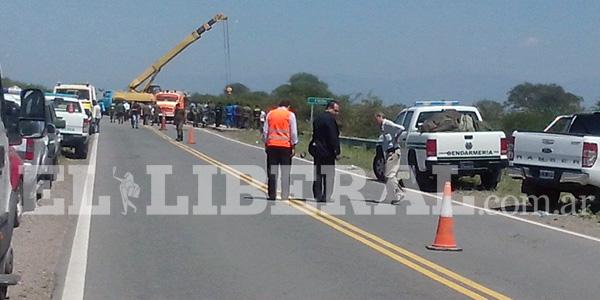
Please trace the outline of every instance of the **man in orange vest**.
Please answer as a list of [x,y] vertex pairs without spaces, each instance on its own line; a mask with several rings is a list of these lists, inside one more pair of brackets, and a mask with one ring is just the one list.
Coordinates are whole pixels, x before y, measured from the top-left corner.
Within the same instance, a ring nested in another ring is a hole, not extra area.
[[290,181],[290,175],[292,159],[295,153],[295,146],[298,142],[298,138],[296,118],[295,114],[289,110],[290,104],[290,100],[282,100],[277,108],[272,110],[267,114],[263,129],[263,139],[265,143],[265,148],[267,156],[268,197],[269,200],[275,200],[277,189],[277,180],[280,167],[281,169],[281,198],[286,201],[289,197]]

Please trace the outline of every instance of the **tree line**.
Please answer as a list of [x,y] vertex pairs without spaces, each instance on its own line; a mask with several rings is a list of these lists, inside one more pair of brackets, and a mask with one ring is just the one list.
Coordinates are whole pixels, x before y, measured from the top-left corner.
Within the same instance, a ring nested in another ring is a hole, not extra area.
[[[308,97],[320,97],[333,98],[339,101],[342,107],[342,111],[340,115],[340,129],[343,135],[368,138],[376,138],[380,132],[374,121],[374,113],[382,112],[391,120],[406,106],[402,104],[385,105],[381,99],[371,93],[361,93],[349,95],[336,95],[330,91],[328,84],[321,80],[315,75],[308,73],[296,73],[291,76],[288,81],[279,86],[269,93],[262,91],[253,91],[242,83],[231,83],[232,93],[228,94],[225,90],[219,95],[192,93],[189,98],[191,102],[202,103],[210,102],[214,103],[247,105],[253,107],[257,105],[264,110],[275,107],[281,99],[290,99],[299,122],[299,131],[310,131],[310,106],[306,102]],[[507,94],[507,99],[503,101],[486,99],[475,102],[484,119],[492,129],[505,131],[508,135],[517,129],[522,130],[542,130],[556,115],[569,114],[584,111],[583,98],[567,91],[557,84],[535,84],[526,82],[513,87]],[[24,88],[33,87],[49,90],[43,86],[27,83],[4,78],[3,86],[8,87],[16,85]],[[315,106],[315,113],[319,113],[324,110],[322,106]],[[600,99],[592,109],[600,111]]]

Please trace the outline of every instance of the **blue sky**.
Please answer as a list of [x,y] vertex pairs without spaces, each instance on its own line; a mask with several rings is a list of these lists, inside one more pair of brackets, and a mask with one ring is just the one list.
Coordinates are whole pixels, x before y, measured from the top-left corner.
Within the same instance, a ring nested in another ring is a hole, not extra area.
[[[302,71],[315,74],[328,83],[333,91],[340,94],[373,92],[389,103],[409,103],[421,99],[460,99],[468,103],[485,98],[504,101],[509,88],[524,81],[561,84],[568,90],[585,98],[588,104],[600,99],[600,2],[594,1],[209,1],[106,0],[100,1],[76,0],[1,0],[0,5],[0,61],[6,74],[12,78],[51,85],[57,81],[66,82],[90,81],[100,88],[123,88],[149,65],[193,30],[218,12],[228,14],[232,62],[232,81],[244,83],[254,90],[270,91],[287,80],[291,74]],[[226,83],[222,25],[218,25],[163,69],[156,82],[165,88],[210,93],[219,93]]]

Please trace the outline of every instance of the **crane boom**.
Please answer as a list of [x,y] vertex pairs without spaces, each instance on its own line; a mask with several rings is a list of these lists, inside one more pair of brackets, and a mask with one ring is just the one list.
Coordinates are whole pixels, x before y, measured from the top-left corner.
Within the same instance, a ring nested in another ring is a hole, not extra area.
[[[130,92],[148,92],[148,90],[151,86],[154,79],[165,65],[167,64],[175,57],[193,43],[199,39],[203,33],[210,30],[216,22],[227,20],[226,16],[222,14],[217,14],[212,19],[205,23],[186,37],[176,46],[156,61],[142,73],[131,82],[128,87],[129,87]],[[145,82],[143,89],[139,90],[137,89]]]

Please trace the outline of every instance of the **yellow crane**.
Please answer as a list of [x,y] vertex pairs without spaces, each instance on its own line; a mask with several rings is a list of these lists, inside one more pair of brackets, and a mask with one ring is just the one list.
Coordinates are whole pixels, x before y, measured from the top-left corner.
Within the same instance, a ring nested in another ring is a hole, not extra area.
[[210,30],[215,23],[228,20],[226,15],[218,14],[183,39],[182,41],[156,61],[142,73],[134,79],[131,82],[128,86],[129,91],[115,91],[112,97],[114,101],[155,102],[154,94],[160,90],[160,86],[152,84],[154,80],[163,67],[190,45],[199,39],[203,33]]

